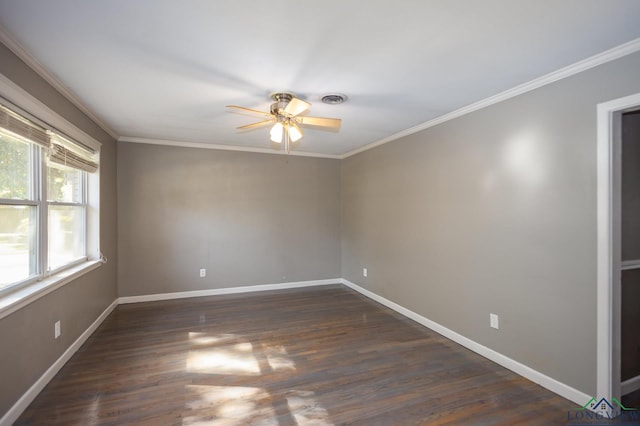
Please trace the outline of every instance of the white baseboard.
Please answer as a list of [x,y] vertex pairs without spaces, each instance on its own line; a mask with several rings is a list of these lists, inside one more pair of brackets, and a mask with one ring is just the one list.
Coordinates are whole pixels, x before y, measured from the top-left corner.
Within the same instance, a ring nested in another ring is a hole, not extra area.
[[180,292],[164,293],[147,295],[119,297],[118,304],[124,304],[186,298],[219,295],[276,290],[308,287],[335,284],[341,284],[343,280],[339,277],[334,279],[329,279],[282,283],[235,287]]
[[115,308],[119,304],[116,298],[102,313],[44,373],[21,397],[7,412],[0,420],[0,426],[8,426],[15,422],[24,411],[64,365],[101,324],[105,319]]
[[348,287],[422,325],[463,346],[496,363],[528,379],[565,398],[581,406],[591,399],[591,396],[584,393],[525,365],[474,341],[422,316],[387,299],[357,285],[343,278],[341,282]]

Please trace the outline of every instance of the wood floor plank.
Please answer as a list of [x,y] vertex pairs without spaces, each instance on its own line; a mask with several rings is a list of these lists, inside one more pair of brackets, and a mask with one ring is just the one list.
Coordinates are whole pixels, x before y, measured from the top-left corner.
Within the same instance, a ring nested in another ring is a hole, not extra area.
[[560,397],[341,285],[312,288],[153,302],[118,306],[18,419],[17,425],[59,424],[64,425],[292,425],[351,424],[356,425],[477,424],[567,424],[567,411],[577,406]]

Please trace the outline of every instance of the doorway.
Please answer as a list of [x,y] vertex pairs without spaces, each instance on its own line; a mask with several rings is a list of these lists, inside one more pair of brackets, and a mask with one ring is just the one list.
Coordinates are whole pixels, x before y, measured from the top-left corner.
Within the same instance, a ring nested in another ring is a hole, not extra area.
[[640,226],[638,213],[632,213],[636,207],[640,211],[640,163],[631,164],[635,156],[640,156],[640,141],[635,140],[640,133],[634,126],[640,115],[640,93],[598,105],[597,184],[598,211],[597,240],[597,384],[598,398],[623,400],[623,404],[629,407],[637,406],[640,400],[640,340],[636,336],[629,338],[638,328],[638,302],[632,302],[640,294]]
[[622,113],[621,130],[622,156],[621,161],[621,271],[621,337],[620,346],[621,389],[622,403],[628,407],[640,407],[640,110]]

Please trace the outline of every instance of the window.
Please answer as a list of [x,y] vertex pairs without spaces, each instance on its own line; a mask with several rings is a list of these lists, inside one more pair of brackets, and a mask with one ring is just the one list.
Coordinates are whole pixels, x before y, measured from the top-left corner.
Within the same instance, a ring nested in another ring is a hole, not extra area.
[[[19,136],[19,129],[15,133],[10,131],[14,126],[3,122],[0,128],[0,269],[3,273],[0,277],[0,289],[13,283],[26,280],[37,275],[38,267],[37,246],[38,211],[37,182],[36,174],[40,151],[38,145],[23,137]],[[40,140],[47,140],[44,136]]]
[[90,175],[97,171],[96,154],[94,150],[61,135],[0,105],[0,293],[37,281],[88,259],[88,199]]
[[85,237],[86,207],[84,185],[86,172],[62,166],[52,164],[47,166],[47,194],[48,264],[49,269],[53,270],[85,257]]

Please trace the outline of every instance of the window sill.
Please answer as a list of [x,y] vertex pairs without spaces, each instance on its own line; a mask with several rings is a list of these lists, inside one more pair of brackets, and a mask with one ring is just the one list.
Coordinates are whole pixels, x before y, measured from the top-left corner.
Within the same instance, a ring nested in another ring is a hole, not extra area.
[[63,286],[81,276],[99,267],[103,263],[98,260],[90,260],[57,273],[42,280],[16,290],[0,297],[0,319],[5,317]]

